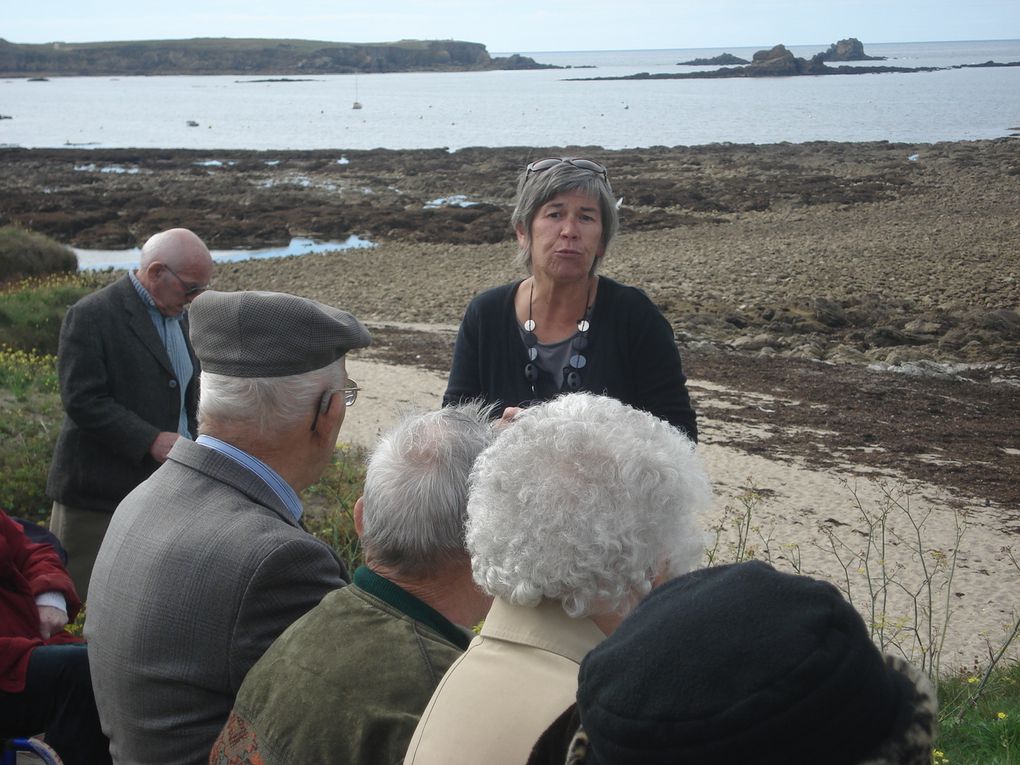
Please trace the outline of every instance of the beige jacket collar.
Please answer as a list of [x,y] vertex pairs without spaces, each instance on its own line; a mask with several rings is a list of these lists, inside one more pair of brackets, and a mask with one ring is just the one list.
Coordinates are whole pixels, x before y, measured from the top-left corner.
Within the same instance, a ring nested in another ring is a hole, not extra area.
[[480,632],[481,636],[539,648],[579,663],[589,651],[601,642],[606,636],[588,617],[573,619],[566,614],[558,601],[544,599],[535,607],[516,606],[496,597]]

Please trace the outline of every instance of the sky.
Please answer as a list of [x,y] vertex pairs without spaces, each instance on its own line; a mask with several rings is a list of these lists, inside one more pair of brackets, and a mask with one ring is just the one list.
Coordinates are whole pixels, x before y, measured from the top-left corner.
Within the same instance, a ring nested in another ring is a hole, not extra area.
[[385,42],[403,39],[452,39],[483,43],[491,53],[547,51],[752,47],[828,44],[852,36],[865,43],[1005,39],[1020,39],[1020,0],[781,0],[460,0],[358,0],[175,0],[156,4],[137,0],[0,0],[0,38],[16,43],[81,42],[209,37],[313,39],[340,42]]

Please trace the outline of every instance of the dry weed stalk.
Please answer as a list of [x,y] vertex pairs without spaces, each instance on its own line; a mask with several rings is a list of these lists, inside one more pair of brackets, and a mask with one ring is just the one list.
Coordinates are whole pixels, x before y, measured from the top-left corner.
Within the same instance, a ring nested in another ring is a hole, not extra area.
[[[954,525],[951,537],[940,546],[928,527],[936,508],[930,503],[920,508],[911,503],[915,498],[907,487],[876,482],[881,494],[876,506],[869,508],[855,486],[843,481],[861,523],[851,532],[861,538],[853,541],[830,526],[819,527],[826,542],[811,544],[834,558],[842,572],[836,584],[852,604],[862,612],[873,640],[884,653],[898,653],[921,669],[937,684],[941,673],[941,660],[953,613],[952,594],[960,547],[967,528],[965,514],[952,504]],[[773,527],[764,530],[757,521],[769,492],[756,487],[749,478],[735,506],[727,505],[720,520],[710,529],[715,538],[706,552],[709,566],[757,558],[774,565],[825,578],[824,574],[803,571],[799,545],[785,544],[777,553]],[[1020,634],[1019,617],[996,650],[989,641],[989,661],[983,680],[969,700],[975,703],[993,670]],[[1019,572],[1020,564],[1010,548],[1002,548]],[[907,550],[910,554],[891,559],[896,550]]]

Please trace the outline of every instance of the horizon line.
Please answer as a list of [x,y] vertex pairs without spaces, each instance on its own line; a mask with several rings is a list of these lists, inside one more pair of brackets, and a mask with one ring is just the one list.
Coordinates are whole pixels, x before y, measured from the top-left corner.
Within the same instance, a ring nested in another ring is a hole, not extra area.
[[[16,45],[53,45],[58,44],[89,45],[112,43],[159,42],[204,40],[287,40],[330,43],[342,45],[378,45],[393,44],[405,41],[436,42],[452,41],[479,44],[489,51],[491,46],[486,43],[455,38],[405,38],[401,40],[358,41],[346,40],[319,40],[315,38],[288,37],[212,36],[91,40],[50,40],[43,42],[16,42],[0,36],[0,40]],[[807,47],[832,45],[836,42],[803,42],[702,44],[693,46],[597,48],[583,49],[555,49],[499,48],[492,47],[490,52],[494,54],[559,53],[586,53],[683,50],[712,50],[724,48],[767,49],[779,44],[789,47]],[[930,44],[945,43],[971,43],[1020,42],[1020,38],[985,38],[922,40],[901,40],[867,41],[856,38],[864,45]],[[855,39],[851,36],[839,39]]]

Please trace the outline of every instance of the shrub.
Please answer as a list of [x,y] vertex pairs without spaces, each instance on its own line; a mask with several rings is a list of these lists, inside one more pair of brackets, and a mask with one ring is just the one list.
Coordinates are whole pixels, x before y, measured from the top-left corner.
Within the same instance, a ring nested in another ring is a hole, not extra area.
[[58,273],[77,272],[77,257],[69,246],[63,245],[44,235],[15,226],[0,227],[0,283],[20,278]]

